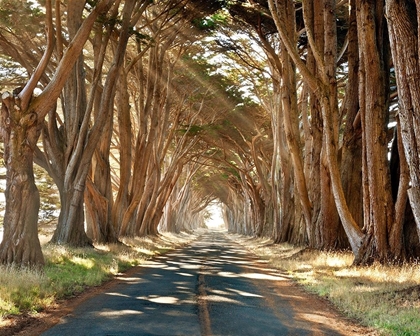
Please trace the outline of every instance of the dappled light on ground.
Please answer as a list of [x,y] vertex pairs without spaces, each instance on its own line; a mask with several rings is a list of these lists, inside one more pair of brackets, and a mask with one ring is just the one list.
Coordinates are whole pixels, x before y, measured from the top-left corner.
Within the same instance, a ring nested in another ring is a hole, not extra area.
[[136,274],[118,275],[119,285],[83,304],[75,314],[75,318],[65,318],[62,323],[44,334],[47,335],[70,335],[75,325],[86,322],[84,329],[86,335],[114,334],[120,332],[123,325],[130,325],[127,335],[218,335],[305,335],[314,333],[318,335],[357,335],[349,331],[343,332],[343,326],[336,323],[329,323],[336,317],[321,304],[317,306],[308,305],[304,294],[289,284],[285,275],[269,267],[265,261],[251,255],[240,246],[229,240],[223,232],[208,232],[201,236],[188,247],[156,257],[139,266]]

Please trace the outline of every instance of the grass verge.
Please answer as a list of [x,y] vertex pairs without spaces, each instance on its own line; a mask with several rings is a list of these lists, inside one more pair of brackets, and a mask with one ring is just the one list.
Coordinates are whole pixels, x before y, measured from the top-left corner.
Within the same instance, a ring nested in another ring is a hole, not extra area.
[[366,326],[377,328],[382,335],[396,335],[401,336],[420,335],[420,264],[407,264],[399,266],[387,266],[376,264],[369,267],[352,267],[353,257],[351,253],[341,252],[324,252],[299,248],[286,244],[275,245],[266,239],[254,239],[238,236],[237,240],[261,258],[266,260],[274,267],[287,273],[307,290],[328,299],[341,311],[346,315],[359,321]]
[[136,238],[124,240],[124,244],[99,245],[94,248],[72,248],[47,244],[43,245],[43,251],[46,263],[43,273],[20,268],[0,266],[0,326],[7,324],[6,316],[40,312],[53,305],[58,300],[68,298],[81,292],[87,287],[100,285],[113,276],[124,271],[133,266],[139,265],[154,255],[163,253],[189,241],[195,237],[191,235],[182,235],[164,234],[157,238]]

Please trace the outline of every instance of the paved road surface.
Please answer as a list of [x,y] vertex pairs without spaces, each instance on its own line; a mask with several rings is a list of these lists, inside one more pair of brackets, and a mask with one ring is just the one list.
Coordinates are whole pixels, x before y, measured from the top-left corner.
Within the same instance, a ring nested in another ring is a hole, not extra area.
[[310,299],[287,281],[281,274],[268,268],[266,264],[251,255],[221,232],[210,232],[204,234],[189,246],[159,257],[140,267],[136,276],[121,277],[119,284],[106,292],[84,302],[70,315],[63,318],[62,322],[42,334],[43,336],[122,335],[244,335],[348,335],[355,334],[338,324],[334,316],[328,315],[326,304],[322,302],[313,303],[315,298]]

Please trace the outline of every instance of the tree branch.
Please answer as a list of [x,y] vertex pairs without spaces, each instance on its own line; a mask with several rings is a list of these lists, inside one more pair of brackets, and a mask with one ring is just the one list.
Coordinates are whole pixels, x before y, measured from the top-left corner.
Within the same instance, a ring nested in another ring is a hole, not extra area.
[[51,0],[47,0],[45,5],[46,9],[46,25],[47,45],[46,49],[37,67],[28,82],[20,93],[19,97],[21,101],[21,110],[26,110],[27,109],[34,90],[39,80],[44,73],[52,54],[54,47],[55,40],[52,19],[52,11]]
[[321,84],[320,80],[315,77],[309,70],[304,62],[300,57],[297,51],[293,42],[288,35],[282,24],[281,20],[277,12],[277,8],[275,5],[273,0],[268,0],[269,8],[276,26],[277,30],[284,45],[286,49],[296,66],[297,66],[305,81],[309,86],[313,92],[318,92],[320,88]]
[[99,15],[107,11],[115,0],[102,0],[92,11],[83,22],[76,35],[70,43],[63,56],[52,79],[39,97],[35,98],[31,106],[38,114],[39,118],[43,118],[55,104],[56,100],[59,96],[64,86],[73,67],[77,60],[79,55],[82,51],[83,47],[89,36],[93,25]]

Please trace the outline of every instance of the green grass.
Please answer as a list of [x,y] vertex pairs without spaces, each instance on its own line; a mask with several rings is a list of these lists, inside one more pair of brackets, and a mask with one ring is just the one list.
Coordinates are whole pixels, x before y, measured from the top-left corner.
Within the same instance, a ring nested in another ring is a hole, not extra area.
[[286,244],[274,245],[267,239],[251,240],[247,238],[238,236],[236,239],[273,266],[287,273],[307,290],[328,299],[342,312],[346,315],[356,319],[364,325],[375,328],[383,335],[393,335],[397,336],[420,335],[420,264],[407,264],[400,266],[387,266],[376,264],[369,267],[352,267],[353,257],[351,253],[343,252],[323,252],[315,250],[306,250]]
[[18,269],[14,267],[8,267],[2,266],[0,269],[0,317],[10,314],[18,314],[22,312],[29,312],[40,311],[48,305],[52,303],[53,298],[50,291],[50,281],[45,275],[39,272],[22,269]]
[[159,239],[139,238],[124,241],[125,244],[101,245],[94,248],[72,248],[47,244],[42,247],[46,264],[43,272],[13,267],[0,266],[0,326],[5,317],[9,315],[16,315],[24,313],[37,313],[53,305],[57,300],[69,298],[83,291],[88,287],[101,285],[113,276],[143,262],[152,256],[166,252],[178,245],[190,240],[193,236],[165,235]]

